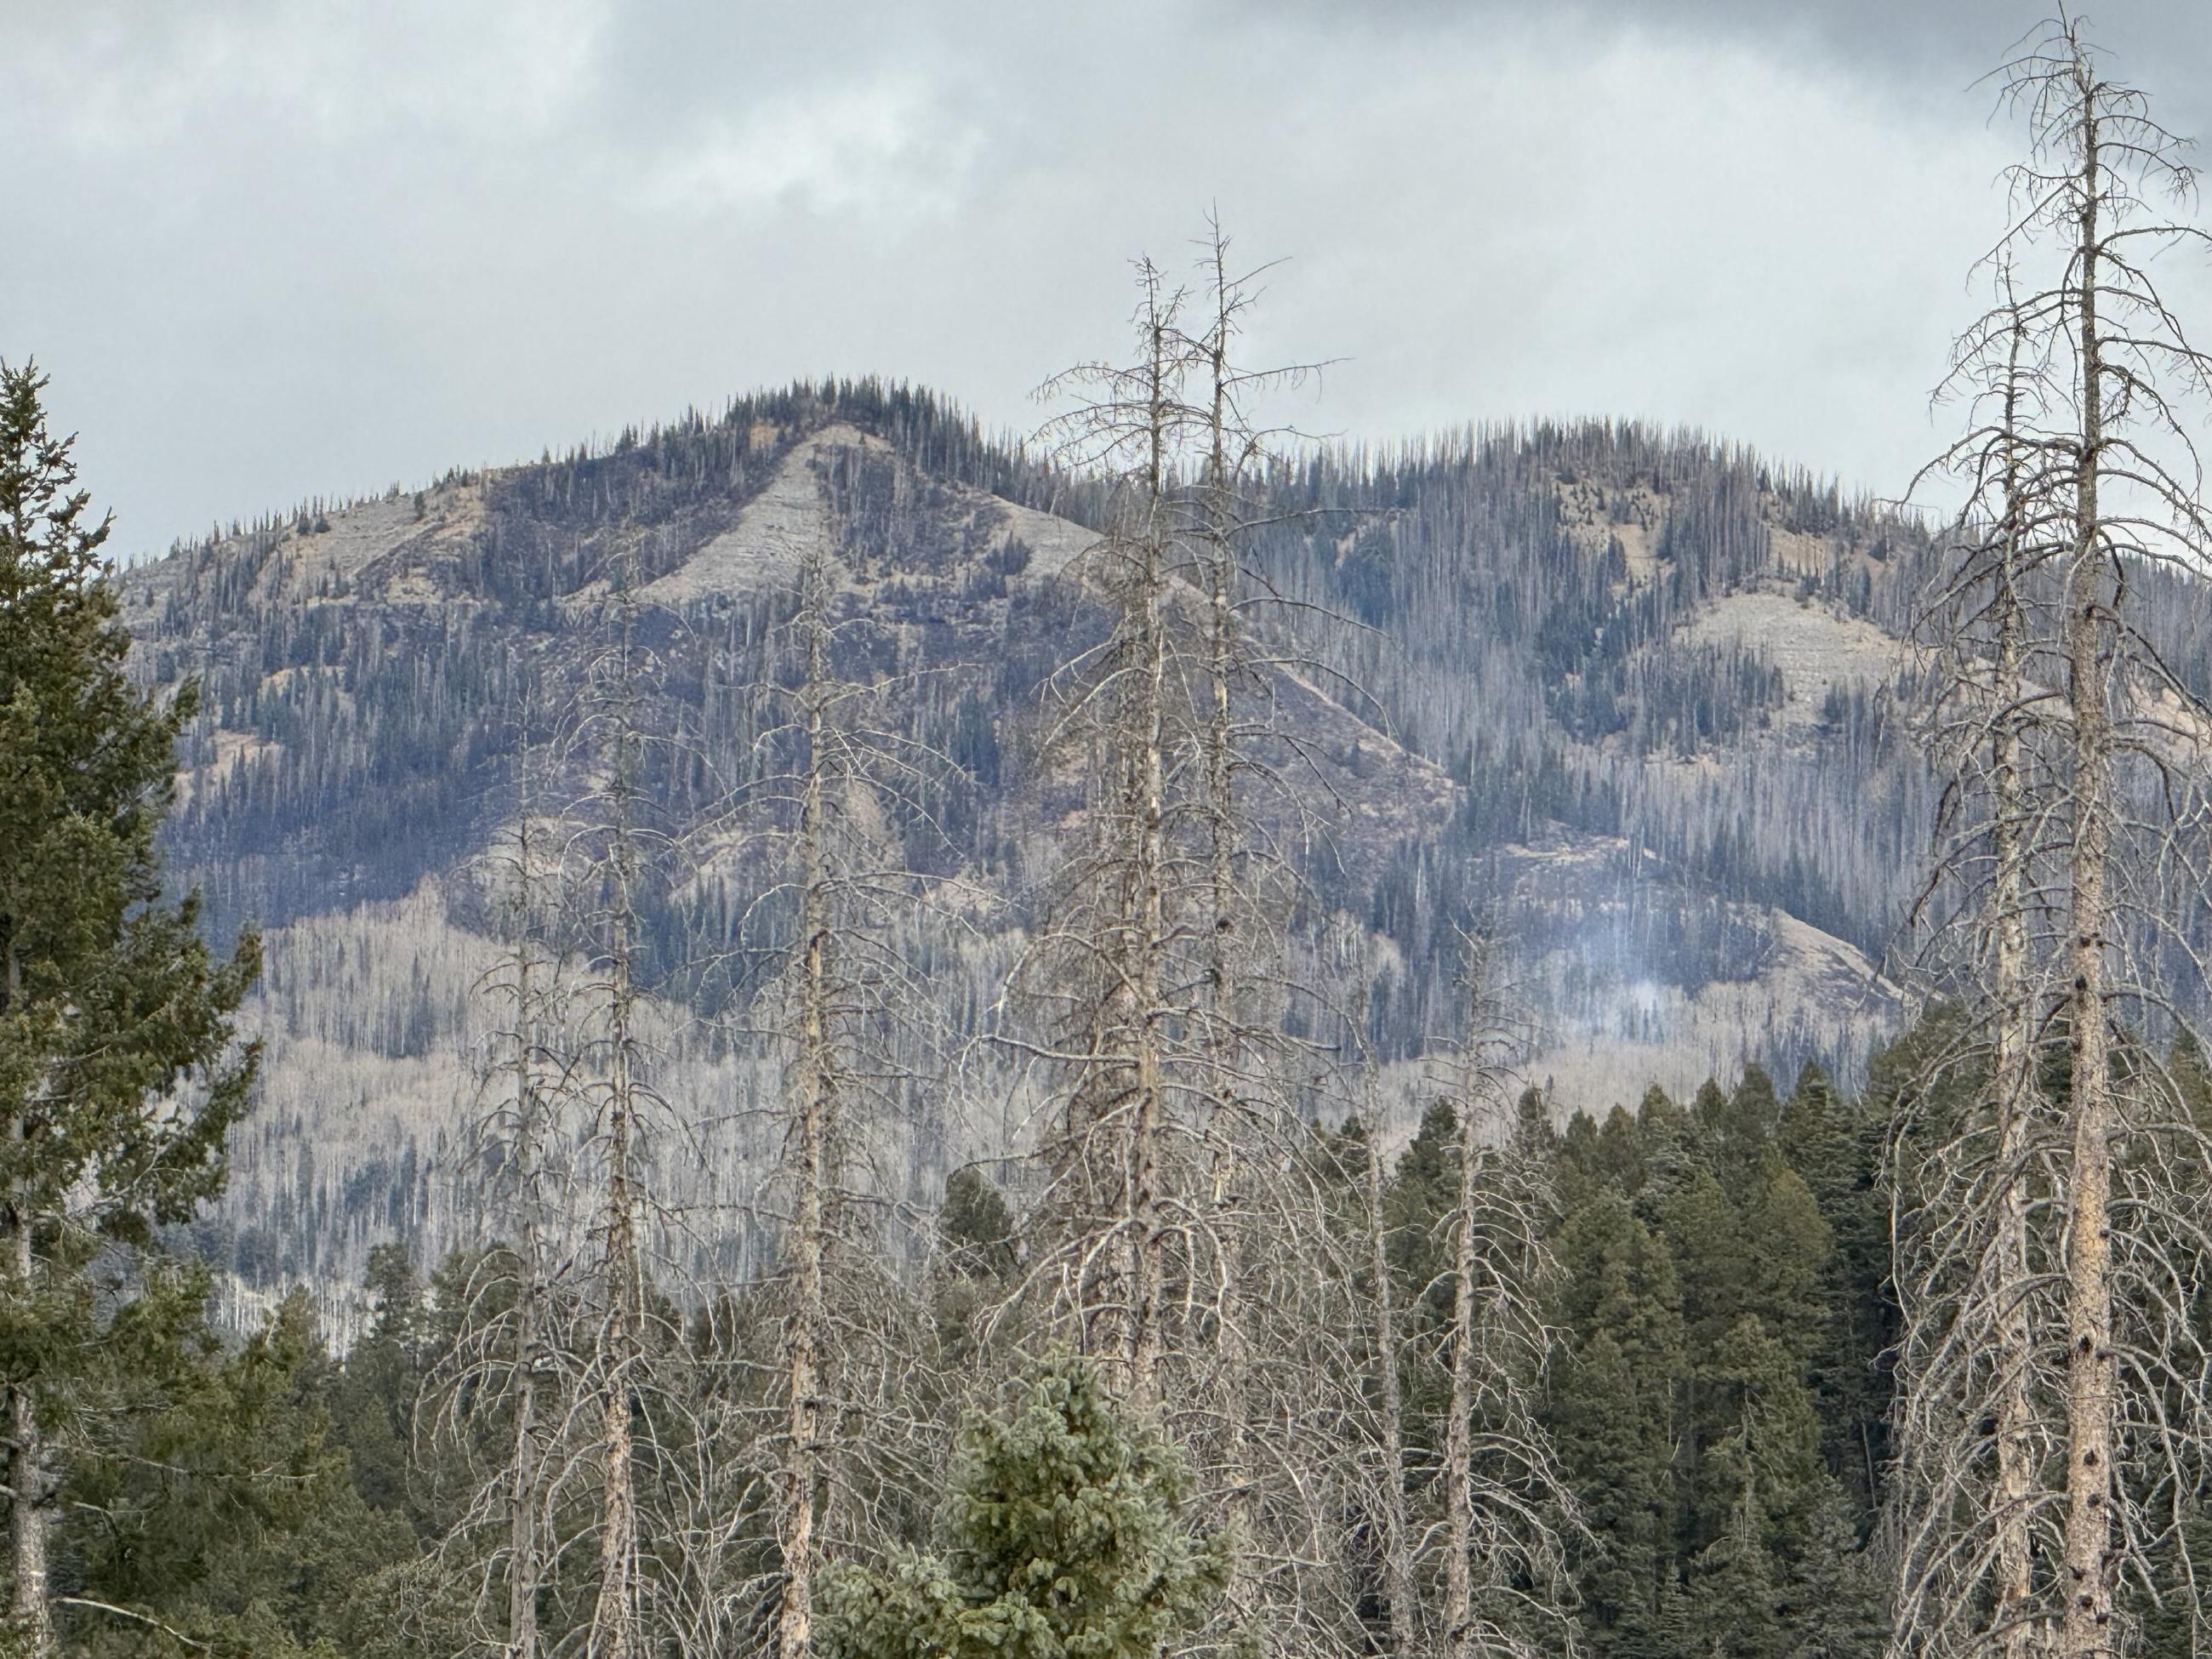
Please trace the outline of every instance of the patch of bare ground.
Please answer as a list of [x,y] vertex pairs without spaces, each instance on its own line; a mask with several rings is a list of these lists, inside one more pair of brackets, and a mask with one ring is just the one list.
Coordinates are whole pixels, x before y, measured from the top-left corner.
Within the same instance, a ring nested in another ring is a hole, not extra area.
[[1865,688],[1881,683],[1893,672],[1899,660],[1899,642],[1872,623],[1838,614],[1816,601],[1800,601],[1785,592],[1763,590],[1729,594],[1700,612],[1678,631],[1677,637],[1692,643],[1735,644],[1759,652],[1772,662],[1783,675],[1787,699],[1779,716],[1785,726],[1801,727],[1818,723],[1827,692],[1838,684]]

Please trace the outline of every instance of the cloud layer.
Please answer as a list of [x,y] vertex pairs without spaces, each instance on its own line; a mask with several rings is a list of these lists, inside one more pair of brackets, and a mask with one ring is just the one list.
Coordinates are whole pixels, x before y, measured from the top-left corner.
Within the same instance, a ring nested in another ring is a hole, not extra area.
[[[1995,179],[2012,139],[1969,83],[2033,17],[1998,0],[1771,7],[1749,0],[1585,0],[1545,12],[1480,0],[1023,6],[1008,0],[774,6],[706,0],[399,0],[345,9],[225,0],[189,9],[0,0],[16,94],[0,107],[20,221],[0,275],[0,356],[38,356],[127,554],[256,510],[512,459],[802,374],[878,373],[928,381],[1008,427],[1033,420],[1025,391],[1056,366],[1118,346],[1130,255],[1178,260],[1212,204],[1253,258],[1290,256],[1273,278],[1256,349],[1287,357],[1343,357],[1310,422],[1379,440],[1471,420],[1590,412],[1696,423],[1888,493],[1932,445],[1925,394],[1971,306],[1964,271],[2002,222]],[[2208,114],[2212,32],[2191,0],[2140,0],[2104,34],[2178,126]]]

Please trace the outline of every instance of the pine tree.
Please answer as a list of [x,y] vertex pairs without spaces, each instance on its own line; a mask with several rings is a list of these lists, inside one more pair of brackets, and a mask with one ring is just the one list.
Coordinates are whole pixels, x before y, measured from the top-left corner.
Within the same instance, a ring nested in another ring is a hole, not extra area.
[[1895,1303],[1888,1284],[1890,1266],[1889,1213],[1875,1182],[1881,1154],[1876,1121],[1838,1097],[1824,1068],[1808,1062],[1785,1106],[1780,1139],[1784,1158],[1806,1182],[1833,1241],[1816,1297],[1826,1318],[1812,1368],[1824,1426],[1824,1450],[1830,1468],[1845,1484],[1863,1514],[1870,1514],[1881,1500],[1881,1470],[1887,1461],[1890,1392],[1883,1355],[1895,1334]]
[[1191,1479],[1181,1456],[1160,1433],[1116,1398],[1091,1360],[1062,1355],[1033,1371],[1016,1408],[970,1424],[961,1458],[946,1555],[902,1551],[881,1571],[844,1566],[823,1579],[815,1640],[831,1659],[1155,1659],[1176,1637],[1201,1627],[1226,1588],[1235,1540],[1225,1533],[1199,1540],[1183,1518]]
[[963,1278],[1004,1280],[1012,1275],[1018,1265],[1014,1216],[1007,1202],[981,1170],[970,1166],[954,1170],[947,1178],[945,1200],[938,1224],[953,1271]]
[[246,1107],[253,1054],[234,1046],[231,1018],[258,969],[258,944],[248,935],[225,962],[198,935],[197,899],[165,900],[155,839],[171,795],[175,737],[196,706],[189,689],[164,702],[136,689],[124,670],[128,643],[99,555],[109,525],[91,520],[65,439],[52,433],[40,397],[46,381],[33,367],[0,368],[0,1382],[7,1393],[13,1620],[25,1652],[43,1659],[58,1647],[46,1551],[57,1493],[74,1455],[99,1432],[101,1389],[118,1360],[108,1297],[94,1291],[92,1265],[110,1247],[144,1251],[161,1226],[184,1221],[223,1183],[225,1133]]
[[[166,1356],[158,1376],[139,1365],[141,1419],[126,1444],[78,1464],[66,1492],[70,1516],[58,1530],[58,1558],[68,1561],[78,1600],[109,1607],[98,1627],[73,1632],[72,1651],[94,1656],[182,1651],[184,1643],[267,1659],[330,1653],[318,1640],[337,1638],[349,1602],[363,1580],[415,1554],[416,1536],[399,1515],[369,1509],[349,1477],[348,1456],[333,1436],[329,1399],[337,1372],[317,1338],[307,1294],[295,1291],[259,1331],[233,1351],[221,1346],[200,1315],[207,1286],[202,1271],[173,1267],[155,1297],[142,1297],[130,1311],[140,1354]],[[164,1626],[182,1638],[176,1646],[155,1634]]]
[[1813,1516],[1810,1531],[1795,1583],[1783,1592],[1783,1620],[1792,1633],[1792,1652],[1796,1659],[1861,1659],[1881,1652],[1889,1632],[1887,1585],[1875,1553],[1860,1547],[1851,1501],[1838,1488],[1823,1497]]
[[1674,1584],[1673,1543],[1677,1417],[1689,1370],[1679,1285],[1667,1243],[1635,1216],[1619,1191],[1601,1191],[1565,1220],[1558,1245],[1561,1284],[1553,1310],[1565,1349],[1548,1402],[1547,1419],[1590,1533],[1578,1561],[1579,1613],[1596,1653],[1631,1659],[1669,1653],[1666,1631]]

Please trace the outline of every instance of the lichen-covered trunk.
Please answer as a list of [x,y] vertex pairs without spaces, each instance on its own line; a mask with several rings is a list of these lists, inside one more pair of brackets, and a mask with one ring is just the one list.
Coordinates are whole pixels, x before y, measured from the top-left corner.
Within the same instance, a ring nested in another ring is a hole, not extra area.
[[785,1382],[788,1397],[783,1499],[778,1534],[785,1577],[777,1630],[778,1659],[805,1659],[811,1650],[812,1599],[817,1557],[817,1523],[819,1510],[827,1158],[832,1083],[829,1042],[829,928],[823,817],[823,646],[817,617],[810,628],[806,718],[809,750],[801,802],[802,949],[790,1153],[797,1186],[787,1249],[793,1296],[784,1331]]
[[2076,260],[2076,319],[2081,379],[2073,544],[2067,574],[2064,630],[2074,777],[2069,933],[2071,1150],[2064,1265],[2068,1306],[2066,1516],[2064,1531],[2065,1606],[2060,1637],[2062,1659],[2091,1659],[2113,1652],[2115,1370],[2111,1279],[2110,1201],[2115,1105],[2105,1002],[2106,957],[2112,925],[2109,880],[2114,811],[2099,487],[2103,464],[2102,365],[2098,320],[2100,144],[2093,94],[2082,87],[2083,169]]
[[[2028,1659],[2041,1645],[2033,1600],[2033,1555],[2030,1528],[2037,1479],[2033,1414],[2028,1390],[2033,1362],[2028,1314],[2027,1144],[2034,1083],[2026,914],[2028,848],[2019,712],[2023,695],[2024,620],[2017,585],[2022,516],[2017,460],[2008,448],[2005,459],[2006,524],[2002,526],[1993,602],[1996,632],[1991,694],[1993,906],[1995,926],[1992,996],[1996,1018],[1992,1075],[1999,1186],[1989,1291],[1993,1304],[1996,1382],[1996,1438],[1994,1631],[2004,1659]],[[2004,406],[2005,432],[2011,434],[2017,416],[2018,332],[2016,329]]]

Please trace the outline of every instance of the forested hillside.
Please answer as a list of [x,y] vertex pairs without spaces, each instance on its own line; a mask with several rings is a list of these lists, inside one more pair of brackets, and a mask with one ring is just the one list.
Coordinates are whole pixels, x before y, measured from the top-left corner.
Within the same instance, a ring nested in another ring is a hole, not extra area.
[[[747,898],[720,818],[756,734],[743,708],[811,543],[839,560],[837,657],[852,672],[900,676],[902,730],[950,763],[890,834],[908,857],[989,893],[994,904],[946,952],[937,984],[955,1030],[978,1030],[1042,873],[1037,843],[1075,803],[1072,780],[1034,765],[1054,668],[1103,623],[1064,570],[1102,521],[1097,489],[990,440],[935,396],[846,383],[793,389],[583,453],[341,507],[314,503],[129,573],[125,610],[149,678],[198,674],[207,688],[170,841],[179,874],[203,885],[219,933],[254,920],[268,936],[266,1103],[240,1149],[238,1236],[221,1250],[254,1284],[318,1273],[352,1280],[376,1239],[452,1240],[453,1173],[484,1022],[469,992],[493,954],[483,860],[534,788],[541,812],[583,791],[569,732],[617,566],[627,562],[665,744],[648,750],[641,795],[677,854],[646,893],[647,982],[670,1006],[670,1089],[728,1086],[693,1019],[750,994],[727,968]],[[1564,1112],[1632,1101],[1653,1080],[1683,1092],[1754,1060],[1790,1073],[1811,1058],[1851,1080],[1898,1005],[1874,964],[1892,939],[1926,837],[1933,792],[1889,698],[1924,538],[1911,524],[1699,436],[1595,424],[1472,432],[1402,453],[1329,450],[1268,474],[1249,557],[1283,601],[1255,612],[1283,659],[1268,693],[1297,749],[1267,807],[1300,878],[1303,938],[1341,913],[1372,932],[1371,1038],[1403,1072],[1448,1028],[1455,930],[1473,922],[1513,942],[1516,992],[1536,1026],[1532,1070]],[[974,1150],[969,1103],[935,1103],[909,1153],[919,1192]]]

